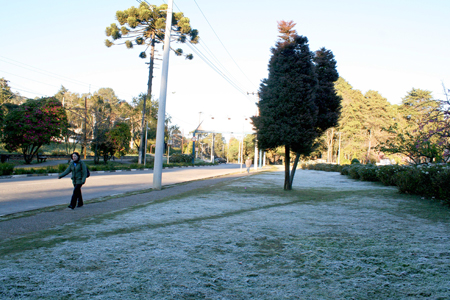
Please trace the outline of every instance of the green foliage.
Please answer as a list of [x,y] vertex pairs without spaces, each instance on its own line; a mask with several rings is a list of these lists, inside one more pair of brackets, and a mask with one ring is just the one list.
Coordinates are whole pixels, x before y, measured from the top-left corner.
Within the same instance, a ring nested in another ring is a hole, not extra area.
[[38,167],[28,168],[16,168],[14,169],[14,173],[15,175],[36,174],[45,174],[60,173],[66,170],[66,169],[68,165],[66,164],[60,164],[57,166]]
[[269,77],[263,80],[259,91],[260,99],[259,104],[260,116],[252,117],[253,123],[257,129],[258,144],[261,149],[273,149],[279,146],[287,146],[294,151],[309,154],[312,150],[312,144],[317,136],[315,129],[318,112],[318,108],[315,102],[314,94],[317,88],[317,80],[314,70],[311,51],[309,50],[308,39],[302,36],[296,36],[293,42],[278,42],[275,48],[271,48],[272,54],[269,64]]
[[441,200],[450,204],[450,167],[442,164],[435,164],[408,166],[397,166],[399,165],[377,167],[370,165],[360,165],[356,164],[348,166],[342,168],[341,175],[347,175],[354,179],[359,179],[367,181],[380,181],[384,184],[397,186],[401,193],[413,194]]
[[338,120],[341,113],[341,104],[342,96],[337,95],[334,84],[338,79],[339,77],[336,67],[336,61],[332,52],[324,48],[322,48],[315,52],[314,60],[316,74],[318,82],[315,98],[315,102],[318,107],[318,113],[316,126],[319,136],[329,128],[336,126],[338,124]]
[[119,154],[119,156],[123,156],[128,152],[130,148],[131,134],[129,125],[126,123],[117,123],[106,135],[112,146],[114,152]]
[[363,165],[358,164],[354,164],[349,167],[348,172],[349,177],[353,179],[360,179],[360,176],[359,169],[363,167]]
[[323,171],[332,172],[341,172],[343,168],[343,166],[342,165],[332,164],[321,163],[313,164],[308,164],[304,163],[300,165],[302,169],[313,170]]
[[403,155],[416,164],[431,162],[442,162],[446,160],[444,154],[450,143],[448,135],[444,134],[446,125],[445,117],[443,112],[449,109],[444,105],[440,107],[440,102],[432,98],[431,92],[418,89],[412,89],[403,99],[402,104],[399,109],[399,117],[397,122],[390,126],[386,126],[385,131],[389,134],[389,138],[379,146],[380,150],[386,153],[399,154]]
[[173,163],[182,163],[180,162],[187,163],[191,163],[193,158],[192,154],[175,154],[170,156],[170,162]]
[[19,150],[23,153],[26,164],[31,163],[33,156],[37,154],[41,146],[45,144],[49,144],[51,141],[62,137],[67,130],[68,126],[67,117],[66,113],[60,102],[54,98],[43,98],[36,100],[29,100],[15,109],[9,112],[6,117],[2,140],[7,150],[11,152]]
[[[367,162],[376,160],[378,153],[373,152],[379,143],[385,141],[388,136],[381,128],[391,126],[396,115],[392,105],[376,91],[370,90],[364,94],[360,91],[355,89],[341,77],[335,82],[335,87],[342,99],[342,111],[336,131],[340,132],[342,144],[340,148],[341,152],[341,163],[344,163],[343,158],[357,158],[362,162]],[[334,146],[331,142],[329,145]]]
[[12,99],[14,95],[12,92],[7,80],[4,78],[0,78],[0,105],[4,104],[2,103],[7,103],[12,102]]
[[378,177],[377,176],[377,172],[378,168],[375,165],[369,164],[358,168],[358,170],[359,178],[363,181],[379,181]]
[[423,195],[425,189],[429,188],[429,186],[423,186],[422,180],[426,178],[422,176],[421,171],[414,167],[410,167],[402,170],[396,173],[394,178],[395,184],[399,189],[400,193],[406,193]]
[[68,165],[68,164],[58,164],[57,169],[58,171],[56,172],[61,173],[63,172],[67,169]]
[[350,166],[348,165],[344,166],[343,166],[341,170],[341,175],[349,175],[349,172]]
[[353,158],[351,161],[352,166],[354,164],[360,164],[360,162],[357,158]]
[[431,180],[436,194],[436,198],[441,199],[448,204],[450,204],[450,169],[447,167],[435,173]]
[[[133,6],[123,11],[116,11],[116,18],[121,26],[121,29],[114,23],[105,30],[106,36],[112,38],[105,41],[107,47],[114,45],[114,41],[124,39],[126,47],[130,49],[135,45],[144,45],[148,47],[154,47],[156,43],[164,43],[165,23],[167,15],[167,3],[159,6],[153,5],[149,5],[145,2],[141,2],[138,8]],[[198,30],[191,28],[189,18],[185,17],[182,12],[172,14],[172,35],[177,37],[176,41],[183,43],[189,40],[190,43],[195,44],[199,41]],[[174,50],[177,55],[181,55],[183,51]],[[138,56],[145,58],[144,51]],[[191,58],[193,54],[189,54]]]
[[[450,169],[444,165],[433,165],[420,165],[407,167],[396,175],[396,184],[401,192],[406,193],[416,194],[428,197],[438,198],[448,193],[450,189],[450,186],[440,185],[449,180],[444,177]],[[440,198],[444,200],[450,200],[447,198]]]
[[390,186],[394,186],[396,185],[395,180],[395,174],[398,172],[402,171],[405,167],[397,165],[385,165],[387,166],[382,166],[378,167],[377,174],[378,179],[385,185]]
[[12,175],[14,170],[14,164],[10,163],[0,163],[0,176],[8,175]]
[[[336,125],[340,113],[341,99],[336,93],[334,83],[338,78],[334,56],[332,52],[323,48],[314,53],[310,51],[307,37],[299,36],[293,28],[296,24],[292,22],[280,21],[278,27],[280,37],[275,47],[271,49],[272,54],[269,64],[269,75],[267,79],[263,79],[259,91],[260,100],[258,104],[260,115],[251,118],[257,131],[258,146],[262,149],[274,149],[280,146],[285,147],[285,159],[286,167],[284,188],[290,191],[295,173],[296,165],[300,157],[310,155],[317,145],[316,140],[330,127]],[[291,151],[297,153],[292,172],[289,170],[290,156]]]

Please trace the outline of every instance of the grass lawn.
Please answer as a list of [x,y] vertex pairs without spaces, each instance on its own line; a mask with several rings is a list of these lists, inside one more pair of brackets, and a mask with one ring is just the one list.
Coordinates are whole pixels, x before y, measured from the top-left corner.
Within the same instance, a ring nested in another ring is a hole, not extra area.
[[446,299],[450,298],[450,208],[413,196],[398,194],[396,189],[375,183],[355,181],[337,173],[303,170],[298,170],[293,191],[283,192],[283,172],[262,173],[120,211],[0,243],[0,295],[3,300],[21,297],[29,299],[142,299],[415,299],[419,298]]

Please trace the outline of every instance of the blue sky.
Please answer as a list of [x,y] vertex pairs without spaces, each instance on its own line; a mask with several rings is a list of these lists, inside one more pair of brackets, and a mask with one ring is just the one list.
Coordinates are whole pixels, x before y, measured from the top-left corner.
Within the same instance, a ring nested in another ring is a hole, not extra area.
[[[184,12],[191,20],[192,27],[199,30],[201,39],[198,49],[204,54],[209,48],[221,63],[245,92],[256,92],[261,79],[266,78],[270,49],[277,39],[277,20],[292,20],[297,23],[296,30],[309,38],[311,51],[323,47],[332,50],[338,63],[338,71],[354,88],[363,91],[376,90],[391,103],[398,103],[413,87],[432,91],[435,98],[443,98],[442,82],[450,88],[450,41],[447,37],[450,27],[447,14],[450,9],[450,1],[444,0],[336,1],[332,0],[314,1],[298,1],[289,0],[267,1],[231,0],[227,1],[177,0],[173,10]],[[115,11],[139,5],[137,1],[128,0],[66,1],[45,0],[39,1],[2,1],[0,56],[0,76],[9,80],[13,90],[29,97],[52,95],[63,85],[73,92],[80,93],[94,92],[101,87],[112,87],[120,98],[128,101],[146,90],[148,70],[145,61],[137,56],[142,49],[127,50],[124,46],[104,47],[105,28],[115,21]],[[166,111],[187,133],[198,125],[199,118],[231,119],[238,120],[256,113],[255,98],[237,91],[194,53],[194,60],[188,61],[174,55],[170,57],[168,94]],[[155,72],[153,95],[159,97],[161,69],[159,64]],[[161,1],[149,2],[160,6]],[[183,47],[189,53],[189,47]]]

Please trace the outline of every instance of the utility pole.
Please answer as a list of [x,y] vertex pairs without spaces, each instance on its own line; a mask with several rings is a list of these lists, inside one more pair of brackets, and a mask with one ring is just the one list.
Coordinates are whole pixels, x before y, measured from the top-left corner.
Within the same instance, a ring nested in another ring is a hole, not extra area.
[[338,132],[339,136],[339,141],[338,156],[338,165],[340,165],[340,161],[341,147],[341,132]]
[[184,140],[183,142],[184,136],[184,129],[182,129],[181,144],[181,154],[183,154],[183,149],[184,143],[183,145]]
[[[254,170],[256,171],[258,168],[258,156],[259,152],[257,142],[258,142],[257,138],[257,134],[255,134],[255,147],[254,164]],[[248,92],[247,91],[247,95],[256,95],[258,98],[258,103],[259,101],[259,93],[251,92],[252,93]],[[257,117],[259,114],[259,108],[256,113]],[[260,164],[259,165],[260,167]]]
[[84,159],[86,159],[87,145],[87,97],[85,97],[85,108],[84,125],[84,155]]
[[165,118],[166,99],[167,91],[168,69],[169,64],[170,44],[171,31],[172,19],[172,14],[173,0],[169,0],[168,3],[166,25],[165,30],[164,49],[162,71],[160,93],[158,115],[157,131],[156,142],[156,148],[154,165],[153,182],[153,189],[157,190],[161,190],[162,186],[162,172],[164,148],[164,140]]
[[146,162],[146,153],[147,141],[148,133],[147,135],[148,125],[148,121],[146,121],[145,124],[145,138],[144,136],[145,143],[143,149],[144,149],[143,156],[143,164],[145,168]]
[[214,141],[215,135],[216,134],[212,133],[211,149],[211,163],[214,163]]

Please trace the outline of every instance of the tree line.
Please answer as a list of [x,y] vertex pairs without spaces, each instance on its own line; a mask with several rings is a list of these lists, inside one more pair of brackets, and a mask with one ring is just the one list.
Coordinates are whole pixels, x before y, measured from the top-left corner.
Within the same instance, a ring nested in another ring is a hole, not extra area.
[[[30,163],[37,154],[42,146],[54,142],[64,144],[65,154],[69,154],[79,147],[84,155],[88,151],[93,153],[95,163],[99,163],[101,158],[106,163],[113,155],[122,156],[130,152],[136,152],[141,143],[142,137],[141,133],[146,133],[144,143],[152,143],[156,136],[158,101],[154,100],[146,101],[146,123],[144,129],[140,121],[146,93],[133,98],[131,103],[119,99],[112,88],[101,88],[92,94],[80,94],[69,91],[63,85],[55,95],[38,99],[28,99],[12,92],[6,79],[2,78],[3,87],[0,96],[0,112],[1,140],[6,150],[13,152],[21,152],[26,163]],[[169,115],[166,119],[166,140],[171,135],[179,134],[179,127],[171,124],[171,119]]]
[[[436,162],[446,162],[450,159],[448,153],[449,145],[450,127],[448,115],[449,99],[435,99],[430,91],[414,88],[406,92],[400,104],[392,104],[377,91],[371,90],[364,93],[353,87],[345,78],[341,77],[334,83],[337,95],[342,96],[342,103],[341,114],[336,125],[326,130],[316,141],[315,148],[308,156],[304,156],[303,160],[316,159],[331,163],[349,164],[354,158],[363,163],[377,163],[387,159],[390,163],[407,164],[414,164]],[[285,151],[281,146],[268,150],[267,157],[271,163],[275,163],[281,159],[285,160]]]
[[375,163],[381,160],[386,159],[396,163],[416,163],[447,162],[448,134],[448,100],[434,99],[430,91],[414,88],[407,92],[400,104],[391,104],[377,91],[369,90],[365,94],[354,88],[341,77],[335,83],[337,94],[342,97],[342,113],[337,125],[327,130],[315,155],[323,157],[328,162],[335,162],[339,159],[341,164],[349,163],[355,158],[364,163]]

